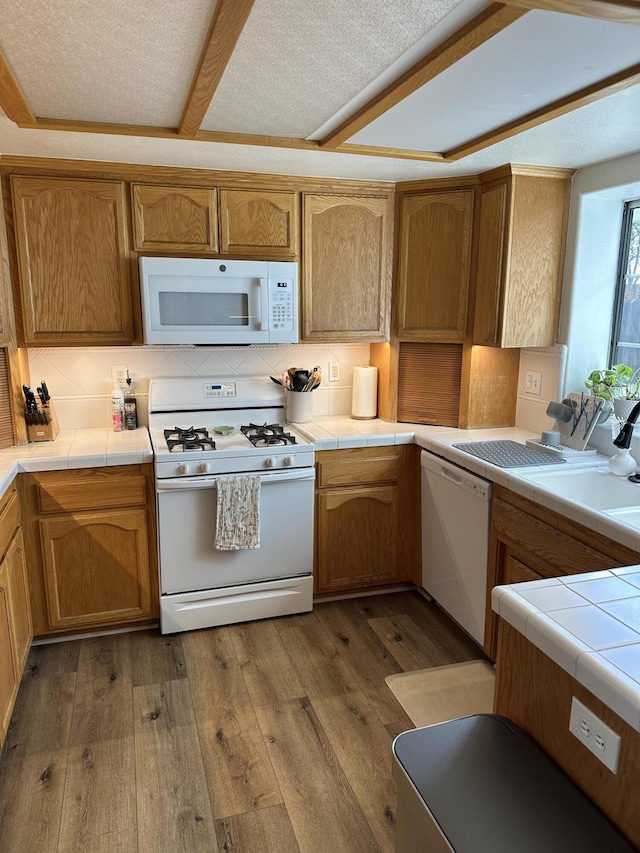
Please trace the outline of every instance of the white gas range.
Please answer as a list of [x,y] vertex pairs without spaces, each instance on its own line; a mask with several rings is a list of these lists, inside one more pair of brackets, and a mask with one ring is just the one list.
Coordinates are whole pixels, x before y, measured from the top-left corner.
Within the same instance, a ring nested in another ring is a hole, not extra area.
[[[161,632],[168,633],[307,611],[312,609],[313,577],[314,445],[284,423],[284,396],[282,388],[265,377],[174,377],[152,379],[149,390],[149,427],[155,460],[161,602]],[[226,484],[225,495],[246,477],[257,491],[249,508],[259,520],[259,548],[242,545],[234,550],[221,549],[217,534],[219,480],[231,478],[236,482]]]

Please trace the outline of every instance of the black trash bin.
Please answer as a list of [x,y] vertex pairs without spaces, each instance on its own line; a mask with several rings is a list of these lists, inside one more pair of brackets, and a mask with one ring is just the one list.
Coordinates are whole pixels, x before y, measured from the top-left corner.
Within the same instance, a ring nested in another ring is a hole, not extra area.
[[398,736],[393,743],[393,773],[398,792],[396,853],[545,853],[632,853],[636,850],[541,749],[523,732],[508,719],[493,714],[481,714],[409,731]]

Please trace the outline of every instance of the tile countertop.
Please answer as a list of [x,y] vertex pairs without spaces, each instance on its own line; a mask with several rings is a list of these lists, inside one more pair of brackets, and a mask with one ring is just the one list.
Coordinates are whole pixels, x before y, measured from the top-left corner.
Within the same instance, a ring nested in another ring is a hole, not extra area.
[[636,730],[640,732],[640,565],[496,587],[492,591],[492,609]]
[[117,433],[108,428],[61,430],[54,441],[36,442],[0,450],[0,498],[18,473],[134,464],[152,461],[153,457],[149,435],[145,426],[136,430],[125,430]]

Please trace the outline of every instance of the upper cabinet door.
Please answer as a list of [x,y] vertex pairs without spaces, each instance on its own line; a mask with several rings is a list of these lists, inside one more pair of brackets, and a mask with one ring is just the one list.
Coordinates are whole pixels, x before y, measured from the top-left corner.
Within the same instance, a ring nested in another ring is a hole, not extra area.
[[391,196],[375,197],[305,195],[303,203],[303,236],[304,243],[302,289],[303,339],[308,340],[381,341],[388,339],[390,287],[390,249],[392,233]]
[[478,268],[473,336],[473,343],[510,348],[551,346],[556,340],[563,267],[570,178],[566,173],[555,176],[517,173],[483,187],[480,209]]
[[133,342],[133,324],[124,184],[120,182],[24,177],[12,176],[11,181],[20,282],[19,297],[22,321],[22,343],[27,346],[82,344],[88,345],[129,344]]
[[397,335],[407,340],[459,342],[464,340],[466,332],[472,244],[474,195],[473,188],[407,196],[401,198],[400,219],[397,318]]
[[252,191],[221,189],[219,201],[220,205],[220,250],[221,254],[245,255],[267,258],[296,258],[298,253],[298,241],[299,219],[298,213],[299,197],[297,192]]
[[182,252],[212,254],[218,250],[217,234],[216,190],[209,188],[192,188],[134,184],[132,188],[132,195],[134,230],[134,248],[138,251]]

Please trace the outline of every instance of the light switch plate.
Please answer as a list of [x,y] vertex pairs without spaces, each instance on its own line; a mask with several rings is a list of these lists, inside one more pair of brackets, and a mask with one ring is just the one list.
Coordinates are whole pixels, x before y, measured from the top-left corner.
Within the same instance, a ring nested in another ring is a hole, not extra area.
[[539,396],[541,395],[542,373],[534,371],[527,371],[525,377],[525,393]]
[[617,773],[622,738],[608,726],[582,703],[576,697],[572,697],[569,730],[584,745],[610,770],[615,774]]

